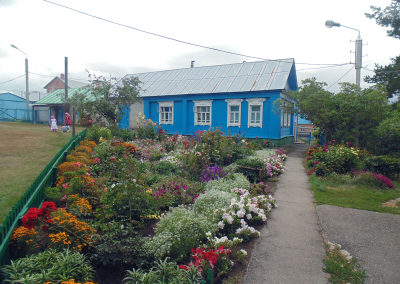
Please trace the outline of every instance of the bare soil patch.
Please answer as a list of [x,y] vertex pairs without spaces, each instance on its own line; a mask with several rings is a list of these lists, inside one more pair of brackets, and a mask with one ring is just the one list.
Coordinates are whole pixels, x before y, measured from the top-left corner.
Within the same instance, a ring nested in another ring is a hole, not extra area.
[[398,208],[399,206],[400,198],[395,198],[397,199],[390,200],[384,203],[382,203],[382,206],[385,207],[393,207]]

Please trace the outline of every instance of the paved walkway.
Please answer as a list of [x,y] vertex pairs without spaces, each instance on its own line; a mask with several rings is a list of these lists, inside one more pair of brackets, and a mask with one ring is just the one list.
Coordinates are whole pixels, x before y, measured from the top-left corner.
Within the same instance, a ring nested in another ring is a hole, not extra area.
[[313,202],[313,193],[309,190],[310,185],[302,163],[302,155],[308,149],[308,145],[296,145],[296,151],[291,153],[285,164],[285,173],[281,175],[275,195],[279,207],[272,210],[267,222],[267,226],[262,229],[260,237],[255,244],[247,271],[242,282],[247,284],[278,283],[289,284],[293,283],[300,284],[317,284],[326,283],[329,276],[322,271],[323,267],[322,259],[326,256],[325,249]]
[[400,215],[395,215],[355,209],[338,207],[330,205],[319,205],[316,209],[323,229],[329,241],[339,244],[358,260],[368,276],[365,282],[367,284],[371,283],[388,284],[386,283],[396,284],[400,283]]

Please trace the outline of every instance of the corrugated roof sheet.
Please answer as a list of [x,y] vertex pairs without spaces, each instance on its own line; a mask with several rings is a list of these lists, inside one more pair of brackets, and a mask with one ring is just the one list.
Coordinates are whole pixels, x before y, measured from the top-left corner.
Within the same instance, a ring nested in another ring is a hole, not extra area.
[[288,79],[290,71],[294,63],[294,59],[282,59],[280,60],[272,60],[253,62],[247,62],[214,66],[197,67],[163,71],[132,74],[127,75],[124,77],[137,76],[142,83],[141,87],[145,91],[140,94],[141,97],[197,94],[232,92],[242,92],[272,90],[285,89]]
[[[59,89],[49,94],[45,97],[36,102],[35,104],[63,104],[62,100],[60,96],[61,95],[65,95],[65,90],[63,89]],[[90,100],[95,98],[91,95],[91,91],[78,88],[71,88],[69,89],[68,90],[68,97],[72,97],[79,91],[85,92],[86,96]]]

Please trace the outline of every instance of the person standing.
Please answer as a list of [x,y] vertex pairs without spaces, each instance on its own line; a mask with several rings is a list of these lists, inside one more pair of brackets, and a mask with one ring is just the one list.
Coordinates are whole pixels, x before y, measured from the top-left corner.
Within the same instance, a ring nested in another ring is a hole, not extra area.
[[68,132],[70,129],[71,124],[72,126],[72,122],[70,114],[67,112],[65,114],[65,125],[67,126]]
[[57,132],[58,130],[57,121],[54,116],[51,116],[51,129],[53,132]]

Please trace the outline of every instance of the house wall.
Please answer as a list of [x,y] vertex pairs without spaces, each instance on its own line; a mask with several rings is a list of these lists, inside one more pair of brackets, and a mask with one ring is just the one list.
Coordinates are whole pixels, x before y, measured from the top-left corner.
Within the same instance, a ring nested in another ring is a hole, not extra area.
[[[186,135],[190,135],[199,130],[208,130],[210,127],[215,128],[220,128],[223,132],[228,133],[228,129],[232,133],[244,133],[247,138],[262,138],[279,139],[289,136],[293,136],[293,116],[290,116],[291,122],[290,127],[281,127],[281,114],[273,112],[273,102],[280,97],[280,92],[276,91],[269,91],[267,92],[226,93],[217,94],[187,95],[155,97],[144,97],[144,113],[146,118],[150,118],[155,122],[159,123],[159,114],[157,110],[160,101],[174,101],[174,106],[173,111],[174,121],[174,125],[162,125],[163,129],[167,130],[169,134],[178,133]],[[213,100],[211,112],[212,117],[211,120],[212,124],[204,126],[194,125],[194,115],[193,110],[194,104],[193,100]],[[248,127],[248,102],[245,100],[249,98],[263,98],[267,99],[263,103],[263,108],[262,127]],[[224,99],[243,99],[241,106],[241,120],[240,127],[227,126],[228,116],[228,104]]]
[[[47,93],[51,93],[53,91],[60,89],[65,89],[65,83],[61,80],[58,78],[57,78],[53,80],[46,88]],[[51,89],[54,87],[54,90]]]
[[[136,124],[136,120],[144,115],[144,108],[143,99],[140,99],[140,101],[135,103],[130,106],[129,126],[129,128],[135,128]],[[140,113],[141,115],[138,114]]]

